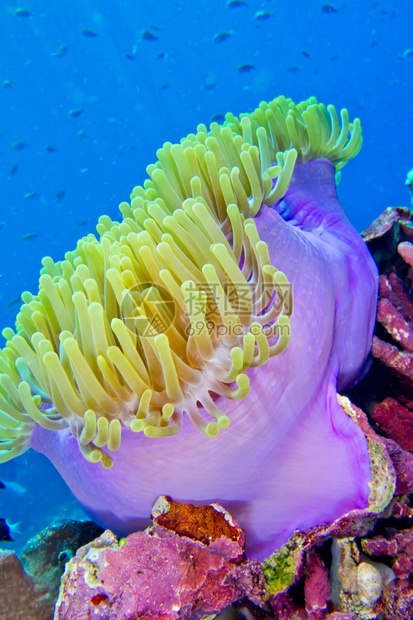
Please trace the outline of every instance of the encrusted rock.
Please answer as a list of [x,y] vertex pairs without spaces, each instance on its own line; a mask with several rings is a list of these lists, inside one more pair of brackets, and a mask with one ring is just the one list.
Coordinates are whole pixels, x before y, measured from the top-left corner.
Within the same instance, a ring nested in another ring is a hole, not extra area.
[[229,513],[218,504],[196,506],[176,502],[167,496],[160,496],[156,501],[152,509],[151,516],[154,525],[149,531],[162,538],[168,532],[197,541],[210,548],[210,550],[238,560],[244,557],[245,533]]
[[53,616],[54,601],[45,590],[38,590],[32,578],[26,574],[20,561],[13,551],[0,550],[0,618],[3,620],[51,620]]
[[12,552],[0,550],[0,620],[52,620],[54,611],[54,607],[58,594],[60,580],[66,561],[72,557],[80,544],[84,544],[100,533],[102,529],[92,522],[62,521],[47,528],[31,539],[24,548],[22,556],[22,561]]
[[98,536],[103,532],[102,528],[91,521],[83,521],[66,520],[52,524],[28,541],[23,550],[21,560],[25,571],[34,579],[37,588],[46,591],[47,595],[54,604],[58,596],[60,580],[66,563],[74,556],[78,548],[84,545]]
[[392,558],[391,563],[391,567],[395,575],[399,578],[408,578],[413,572],[413,528],[405,530],[389,532],[386,536],[380,535],[362,541],[362,546],[364,552],[374,556],[388,556]]
[[96,619],[109,620],[121,618],[125,620],[162,618],[162,620],[185,619],[195,620],[212,617],[237,600],[246,597],[261,606],[264,584],[259,563],[245,561],[243,547],[244,537],[238,525],[222,507],[214,505],[211,511],[187,505],[179,505],[164,496],[155,505],[153,516],[155,524],[144,531],[132,534],[119,543],[114,535],[108,530],[96,540],[82,548],[66,567],[55,612],[55,620],[71,620],[92,617]]
[[304,587],[305,607],[307,614],[309,620],[318,620],[318,618],[323,617],[327,612],[330,599],[330,589],[328,571],[322,559],[315,549],[311,549],[306,556],[305,579]]

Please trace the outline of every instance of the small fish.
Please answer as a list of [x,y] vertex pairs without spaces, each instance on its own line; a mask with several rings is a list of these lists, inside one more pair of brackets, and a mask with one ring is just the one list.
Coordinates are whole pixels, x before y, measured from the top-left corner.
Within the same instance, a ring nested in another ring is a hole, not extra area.
[[3,83],[2,82],[4,88],[10,88],[12,87],[14,83],[10,80],[4,80]]
[[27,200],[38,199],[36,198],[40,197],[40,193],[35,191],[31,191],[33,192],[29,192],[24,195],[24,199]]
[[52,56],[61,57],[65,56],[67,54],[68,48],[66,45],[62,45],[58,48],[57,52],[54,52],[51,54]]
[[87,137],[87,132],[84,130],[79,130],[76,135],[80,138],[84,139],[85,138]]
[[273,13],[269,12],[261,11],[259,11],[255,13],[254,18],[255,19],[259,21],[265,21],[273,17]]
[[6,306],[9,310],[10,309],[19,304],[20,302],[21,304],[21,298],[20,296],[16,296],[7,301]]
[[378,45],[378,41],[376,40],[374,40],[370,42],[370,46],[373,47],[377,46]]
[[23,8],[19,8],[15,9],[15,16],[21,18],[25,18],[30,17],[34,14],[32,12],[27,9]]
[[385,8],[380,10],[380,14],[383,15],[389,16],[392,18],[394,18],[396,15],[396,11],[387,9],[386,10]]
[[[5,222],[0,222],[0,229],[1,231],[4,227],[5,229],[6,224]],[[1,485],[0,488],[2,488]]]
[[77,222],[77,227],[79,228],[87,225],[89,221],[89,219],[82,219]]
[[22,150],[28,146],[28,144],[24,142],[20,141],[16,142],[12,145],[13,150],[18,150],[18,151]]
[[228,0],[227,3],[227,7],[230,8],[238,8],[243,6],[247,6],[247,2],[246,2],[243,0]]
[[0,541],[13,542],[14,540],[11,535],[21,534],[19,527],[20,526],[20,522],[12,524],[6,519],[0,517]]
[[19,164],[15,163],[10,167],[9,174],[10,178],[11,177],[15,175],[18,170],[18,165]]
[[44,151],[48,153],[53,153],[57,151],[57,148],[51,145],[48,145],[44,147]]
[[143,30],[145,31],[142,31],[140,36],[141,40],[148,41],[154,41],[160,38],[159,37],[159,36],[155,34],[148,30]]
[[301,53],[305,58],[310,59],[312,58],[311,54],[307,51],[306,50],[302,50]]
[[[0,488],[4,489],[7,491],[9,491],[14,494],[20,496],[24,495],[27,491],[27,488],[15,481],[9,481],[5,480],[5,481],[0,483]],[[21,301],[21,297],[18,297],[18,300]]]
[[213,115],[211,119],[211,122],[216,122],[220,124],[224,123],[225,119],[225,116],[222,114],[218,114],[220,113]]
[[404,58],[408,57],[413,56],[413,49],[411,48],[409,48],[405,50],[399,56],[399,57]]
[[288,68],[288,72],[295,74],[296,73],[299,71],[299,67],[295,66],[291,66]]
[[125,55],[125,59],[126,58],[130,60],[135,60],[135,55],[131,53],[126,53]]
[[22,236],[21,240],[24,242],[27,242],[32,241],[38,237],[39,237],[39,233],[35,232],[31,232],[33,233],[28,233]]
[[167,55],[167,53],[163,51],[159,53],[158,53],[156,57],[157,60],[160,60],[166,57]]
[[0,541],[11,542],[15,541],[14,540],[11,536],[10,526],[9,526],[5,518],[0,518]]
[[170,88],[170,84],[166,83],[165,83],[163,84],[162,84],[160,88],[162,89],[160,90],[165,90]]
[[85,36],[89,38],[93,38],[98,36],[98,34],[97,32],[90,29],[84,28],[86,29],[82,29],[81,33]]
[[76,118],[83,114],[84,110],[85,109],[71,109],[70,111],[69,109],[68,115],[73,118]]
[[321,11],[326,14],[338,13],[338,9],[333,5],[329,4],[323,4],[321,8]]
[[213,38],[214,43],[219,43],[223,42],[233,35],[233,31],[222,31],[222,32],[215,34]]
[[60,200],[64,198],[66,194],[66,190],[60,190],[56,192],[56,198]]
[[249,72],[255,68],[255,65],[253,64],[246,63],[238,66],[237,71],[242,74],[248,73]]

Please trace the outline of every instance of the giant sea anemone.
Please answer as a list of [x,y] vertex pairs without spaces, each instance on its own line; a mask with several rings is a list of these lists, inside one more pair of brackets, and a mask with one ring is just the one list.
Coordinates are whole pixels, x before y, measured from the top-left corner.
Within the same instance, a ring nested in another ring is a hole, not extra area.
[[223,125],[200,126],[178,144],[166,143],[157,153],[158,161],[147,168],[150,179],[132,191],[130,202],[120,204],[121,222],[102,216],[97,227],[99,237],[89,234],[59,263],[45,257],[37,295],[25,292],[15,329],[4,329],[6,345],[0,354],[0,461],[6,461],[32,447],[50,458],[82,505],[101,523],[125,534],[143,525],[158,494],[196,503],[220,502],[236,516],[247,533],[247,551],[262,558],[286,540],[295,529],[305,529],[367,504],[370,469],[365,437],[337,403],[337,391],[357,380],[369,353],[375,313],[377,273],[370,255],[337,201],[334,176],[361,148],[360,122],[349,123],[347,110],[341,111],[341,125],[334,107],[318,104],[314,97],[297,105],[281,96],[238,118],[229,113]]

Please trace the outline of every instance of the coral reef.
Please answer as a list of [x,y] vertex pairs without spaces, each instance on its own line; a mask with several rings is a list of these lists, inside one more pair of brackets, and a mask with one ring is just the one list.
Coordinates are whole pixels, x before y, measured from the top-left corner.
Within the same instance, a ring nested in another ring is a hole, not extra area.
[[67,561],[75,554],[80,545],[84,545],[99,535],[103,531],[96,524],[89,522],[62,521],[45,529],[28,542],[22,553],[20,560],[13,551],[0,550],[0,619],[5,620],[52,620],[61,578]]
[[237,518],[247,534],[247,551],[260,559],[285,542],[294,529],[306,529],[368,504],[370,469],[365,436],[337,403],[337,390],[354,383],[362,371],[370,349],[376,301],[377,271],[368,251],[337,202],[334,177],[362,145],[359,119],[350,124],[347,111],[341,110],[341,122],[333,106],[326,107],[312,98],[297,105],[282,96],[238,118],[228,113],[223,127],[214,122],[209,130],[202,125],[179,144],[166,143],[157,153],[158,161],[147,169],[150,179],[133,190],[130,203],[121,203],[122,220],[118,223],[103,215],[97,228],[100,238],[88,234],[60,263],[45,257],[37,295],[25,292],[15,330],[5,329],[6,346],[0,355],[0,461],[12,458],[31,446],[49,457],[81,503],[97,521],[121,533],[135,531],[145,522],[156,497],[165,493],[178,500],[205,504],[217,500]]
[[365,232],[366,240],[378,265],[380,271],[376,334],[373,339],[372,354],[376,361],[375,373],[380,377],[380,391],[370,383],[368,387],[376,402],[370,402],[367,406],[367,410],[382,432],[388,437],[395,440],[404,450],[413,451],[413,296],[412,292],[413,240],[412,214],[406,207],[386,210]]
[[214,617],[227,606],[244,596],[259,605],[263,606],[264,581],[259,563],[247,561],[244,554],[245,535],[229,514],[218,505],[199,507],[176,504],[168,498],[158,498],[153,510],[153,526],[144,531],[133,534],[119,542],[110,530],[91,543],[80,549],[66,567],[55,612],[55,620],[69,620],[91,617],[98,619],[151,620],[158,617],[164,620],[185,619],[200,620]]
[[0,617],[5,620],[11,620],[11,618],[18,620],[52,620],[55,601],[49,598],[47,591],[36,589],[34,581],[25,573],[20,561],[13,551],[0,550]]

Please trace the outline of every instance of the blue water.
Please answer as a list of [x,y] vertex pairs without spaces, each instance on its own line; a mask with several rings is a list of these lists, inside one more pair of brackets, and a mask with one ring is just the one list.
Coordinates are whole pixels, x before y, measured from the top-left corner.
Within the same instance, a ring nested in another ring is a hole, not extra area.
[[[166,141],[176,141],[216,115],[253,110],[259,102],[283,94],[298,101],[315,94],[319,101],[349,108],[350,118],[361,117],[365,141],[361,153],[344,168],[338,195],[356,228],[361,231],[388,205],[410,204],[404,177],[413,164],[413,53],[412,48],[413,1],[343,0],[339,2],[248,0],[246,5],[230,9],[224,0],[171,1],[109,0],[2,1],[0,13],[0,326],[13,325],[22,290],[36,291],[41,257],[51,255],[56,261],[76,245],[76,239],[93,230],[99,215],[106,213],[116,219],[118,202],[128,199],[132,187],[144,182],[146,166],[156,160],[156,150]],[[79,509],[57,474],[42,457],[30,453],[0,467],[0,479],[20,481],[26,491],[22,494],[0,491],[0,516],[22,522],[16,540],[17,547],[56,516],[80,515]],[[222,32],[232,33],[224,42],[216,43],[213,36]],[[273,14],[264,21],[253,16],[259,11]],[[236,69],[246,63],[254,66],[245,74]],[[321,9],[326,3],[333,7],[328,13]]]

